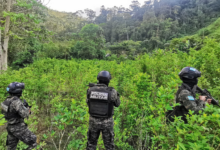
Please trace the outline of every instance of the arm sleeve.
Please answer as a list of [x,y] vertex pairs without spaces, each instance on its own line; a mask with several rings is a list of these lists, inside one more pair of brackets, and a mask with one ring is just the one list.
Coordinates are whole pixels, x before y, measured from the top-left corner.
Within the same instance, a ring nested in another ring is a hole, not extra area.
[[194,96],[193,98],[193,96],[188,90],[184,90],[178,95],[180,96],[180,100],[187,110],[195,111],[193,112],[196,114],[198,114],[201,109],[202,111],[204,107],[205,109],[205,102],[204,102],[200,100],[196,100]]
[[27,118],[29,115],[29,109],[25,107],[21,101],[19,100],[17,100],[13,102],[12,105],[13,109],[18,112],[21,117],[23,118]]
[[118,92],[114,89],[112,91],[111,98],[112,102],[113,102],[115,107],[119,107],[121,102],[120,100],[120,96]]

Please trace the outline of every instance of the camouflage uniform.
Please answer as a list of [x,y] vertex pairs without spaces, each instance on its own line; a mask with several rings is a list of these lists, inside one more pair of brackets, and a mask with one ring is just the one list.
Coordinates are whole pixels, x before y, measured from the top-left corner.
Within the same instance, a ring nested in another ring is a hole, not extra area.
[[17,145],[19,141],[20,140],[29,146],[27,149],[28,150],[34,149],[37,145],[36,140],[36,135],[35,135],[28,129],[26,124],[24,122],[24,118],[27,118],[29,115],[29,109],[28,109],[24,106],[22,102],[18,97],[14,96],[13,97],[9,97],[5,100],[7,101],[11,101],[11,103],[9,107],[9,113],[17,113],[17,115],[18,117],[7,119],[6,119],[8,123],[7,129],[8,133],[7,140],[6,146],[7,144],[7,150],[16,150]]
[[[176,95],[176,103],[180,103],[183,107],[184,105],[183,109],[178,109],[182,111],[183,112],[177,112],[177,113],[186,115],[187,113],[188,115],[189,110],[194,111],[195,114],[198,114],[200,110],[204,110],[202,109],[206,107],[206,106],[204,101],[198,100],[194,97],[196,97],[196,90],[197,86],[196,84],[192,90],[191,89],[187,84],[183,83],[181,87],[179,89]],[[185,118],[185,116],[182,117]]]
[[[107,118],[99,118],[90,116],[89,121],[89,128],[88,135],[87,150],[96,150],[97,143],[100,133],[101,132],[102,132],[102,136],[106,150],[113,150],[115,149],[114,142],[114,132],[113,128],[114,126],[114,122],[113,117]],[[120,99],[119,95],[115,89],[113,89],[111,95],[111,100],[116,108],[117,107],[120,105]],[[108,87],[104,84],[97,84],[100,88],[104,87]],[[88,100],[87,98],[87,102],[88,104]],[[111,110],[114,111],[114,110],[115,109]],[[114,114],[114,112],[111,113]]]

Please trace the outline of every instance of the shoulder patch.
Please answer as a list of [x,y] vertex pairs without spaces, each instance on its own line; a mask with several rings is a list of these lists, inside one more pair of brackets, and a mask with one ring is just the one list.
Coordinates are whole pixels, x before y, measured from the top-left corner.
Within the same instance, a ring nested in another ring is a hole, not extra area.
[[192,101],[195,100],[193,96],[188,96],[188,99]]

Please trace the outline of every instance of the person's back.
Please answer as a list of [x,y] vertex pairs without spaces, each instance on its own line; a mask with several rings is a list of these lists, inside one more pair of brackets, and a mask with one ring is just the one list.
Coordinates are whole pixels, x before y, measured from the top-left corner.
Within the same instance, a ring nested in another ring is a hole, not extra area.
[[114,148],[114,130],[113,132],[114,121],[112,116],[114,115],[114,107],[118,107],[120,104],[120,100],[119,95],[115,89],[111,87],[108,87],[109,82],[111,78],[109,73],[105,71],[104,72],[100,72],[98,76],[99,83],[94,85],[87,90],[87,102],[89,109],[90,118],[89,119],[89,128],[88,135],[87,150],[95,150],[97,145],[98,137],[99,139],[100,132],[102,132],[103,141],[104,141],[105,148],[109,150],[113,150]]

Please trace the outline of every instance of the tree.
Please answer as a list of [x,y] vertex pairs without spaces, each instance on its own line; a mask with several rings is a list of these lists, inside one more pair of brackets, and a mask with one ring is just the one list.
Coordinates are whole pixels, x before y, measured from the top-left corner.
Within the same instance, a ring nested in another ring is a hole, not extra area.
[[137,0],[133,0],[128,10],[122,7],[116,7],[105,9],[105,7],[101,7],[101,11],[100,16],[96,17],[95,22],[99,24],[103,28],[106,41],[112,44],[123,41],[127,40],[144,41],[146,48],[150,51],[156,48],[164,48],[164,44],[168,43],[172,38],[179,37],[186,35],[190,35],[194,33],[200,29],[210,24],[220,16],[220,9],[219,0],[147,0],[142,7]]
[[[3,40],[1,36],[1,30],[4,28],[0,28],[0,70],[7,70],[7,66],[8,50],[9,35],[10,19],[10,15],[8,14],[7,16],[6,14],[5,25],[3,37]],[[12,3],[12,0],[8,0],[7,3],[7,7],[6,11],[9,12],[10,12]],[[2,43],[1,41],[3,41],[3,45]]]
[[101,6],[100,11],[100,15],[95,18],[95,23],[100,24],[108,22],[107,21],[108,10],[104,8],[106,7],[104,6],[105,5]]
[[105,41],[105,39],[103,35],[103,30],[100,26],[93,24],[89,24],[85,26],[84,26],[80,32],[79,35],[81,39],[82,40],[78,41],[74,47],[72,47],[72,56],[77,58],[90,59],[99,58],[97,59],[102,59],[105,54],[104,50],[103,52]]
[[90,9],[86,9],[84,10],[87,16],[88,21],[91,23],[93,22],[96,16],[96,12]]
[[[42,26],[39,25],[45,15],[44,7],[43,7],[41,2],[40,1],[32,0],[21,0],[23,1],[17,0],[18,1],[11,0],[7,0],[0,4],[2,12],[3,12],[0,17],[0,26],[1,24],[0,31],[0,46],[0,70],[7,70],[8,63],[9,43],[11,41],[15,39],[23,40],[25,39],[29,39],[33,37],[41,40],[45,40],[46,30],[43,30]],[[1,32],[4,31],[4,33]]]

